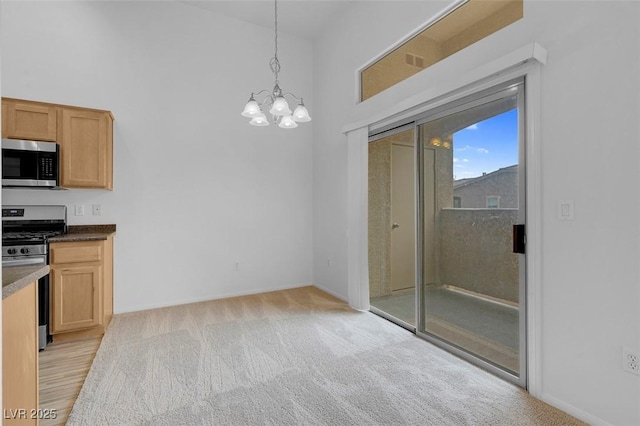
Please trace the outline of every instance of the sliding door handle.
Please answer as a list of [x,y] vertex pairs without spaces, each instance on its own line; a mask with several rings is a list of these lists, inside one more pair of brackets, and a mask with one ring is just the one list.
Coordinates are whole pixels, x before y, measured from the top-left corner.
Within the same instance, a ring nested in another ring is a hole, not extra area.
[[513,226],[513,253],[525,254],[526,250],[526,233],[524,224],[517,224]]

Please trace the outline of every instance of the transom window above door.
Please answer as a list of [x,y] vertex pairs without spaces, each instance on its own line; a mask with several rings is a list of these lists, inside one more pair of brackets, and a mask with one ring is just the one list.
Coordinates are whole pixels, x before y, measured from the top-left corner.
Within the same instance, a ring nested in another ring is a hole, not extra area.
[[360,101],[364,101],[478,41],[496,32],[523,17],[523,0],[462,0],[456,2],[444,13],[431,19],[425,28],[360,71]]

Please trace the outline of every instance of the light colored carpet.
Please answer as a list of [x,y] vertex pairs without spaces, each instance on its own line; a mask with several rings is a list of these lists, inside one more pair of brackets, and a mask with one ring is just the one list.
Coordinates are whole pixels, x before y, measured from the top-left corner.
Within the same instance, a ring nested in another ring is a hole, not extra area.
[[567,425],[582,424],[573,418],[531,397],[525,392],[437,348],[407,331],[373,314],[354,311],[341,301],[312,287],[297,289],[146,311],[115,316],[106,334],[68,421],[68,425],[360,425]]

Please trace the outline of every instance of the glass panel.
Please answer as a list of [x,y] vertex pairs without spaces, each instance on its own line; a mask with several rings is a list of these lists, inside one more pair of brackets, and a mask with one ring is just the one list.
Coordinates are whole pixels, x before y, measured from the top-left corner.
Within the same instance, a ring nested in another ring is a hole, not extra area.
[[519,157],[518,97],[510,90],[496,100],[474,103],[475,106],[420,125],[419,136],[422,153],[421,191],[422,213],[422,286],[423,306],[420,329],[431,335],[517,376],[520,368],[520,279],[518,254],[512,254],[512,225],[519,223],[519,185],[518,167]]
[[2,149],[2,177],[8,179],[14,178],[27,179],[37,179],[38,163],[38,153],[34,151],[26,151],[7,149]]
[[384,315],[415,327],[416,320],[415,259],[416,234],[415,223],[415,152],[414,129],[410,128],[369,143],[369,237],[369,270],[370,304]]
[[400,82],[516,21],[523,17],[523,0],[469,0],[440,19],[434,22],[415,36],[408,40],[362,71],[360,76],[361,82],[361,102]]

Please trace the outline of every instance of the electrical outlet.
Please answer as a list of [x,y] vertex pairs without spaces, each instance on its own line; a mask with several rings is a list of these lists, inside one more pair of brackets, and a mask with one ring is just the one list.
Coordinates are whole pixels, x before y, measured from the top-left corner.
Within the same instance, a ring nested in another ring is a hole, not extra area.
[[76,204],[75,207],[75,215],[78,216],[84,216],[85,214],[85,206],[81,204]]
[[101,216],[102,209],[100,204],[93,204],[92,207],[92,212],[93,216]]
[[640,355],[636,352],[632,351],[629,347],[623,347],[623,370],[640,376]]

